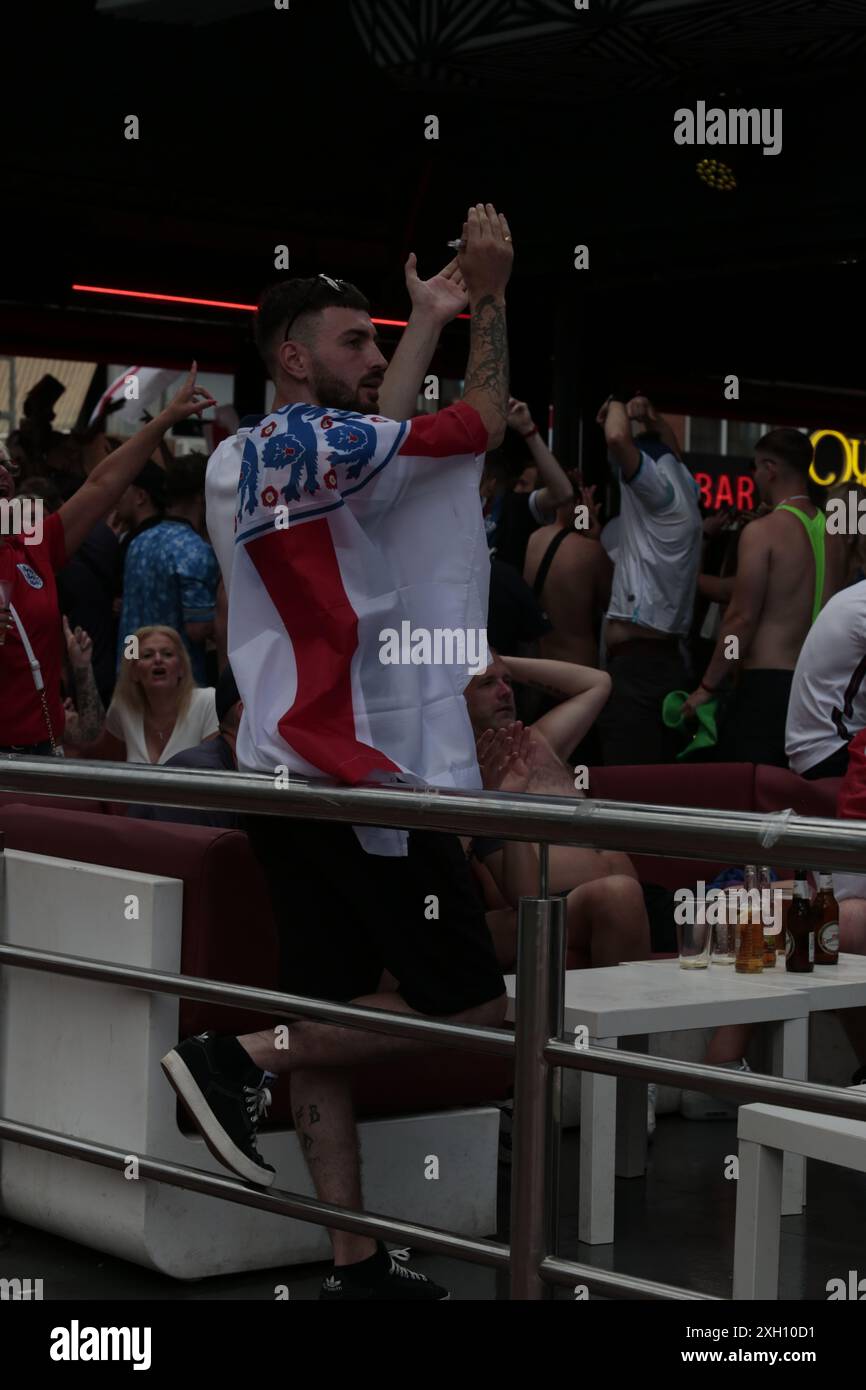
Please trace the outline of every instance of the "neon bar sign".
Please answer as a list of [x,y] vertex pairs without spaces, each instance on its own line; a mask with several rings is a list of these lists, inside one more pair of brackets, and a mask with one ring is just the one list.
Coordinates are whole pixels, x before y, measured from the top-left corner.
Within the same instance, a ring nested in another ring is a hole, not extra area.
[[748,474],[734,474],[723,472],[712,474],[705,471],[696,471],[693,476],[699,488],[701,505],[707,509],[715,511],[725,507],[732,507],[739,511],[752,511],[755,506],[755,488],[754,479]]
[[838,431],[830,429],[821,429],[810,435],[810,442],[817,455],[817,444],[825,438],[835,439],[841,447],[844,464],[843,473],[832,472],[822,475],[818,470],[816,460],[810,466],[810,477],[821,486],[829,486],[850,481],[853,477],[857,482],[866,484],[866,475],[860,469],[859,456],[861,440],[850,438]]

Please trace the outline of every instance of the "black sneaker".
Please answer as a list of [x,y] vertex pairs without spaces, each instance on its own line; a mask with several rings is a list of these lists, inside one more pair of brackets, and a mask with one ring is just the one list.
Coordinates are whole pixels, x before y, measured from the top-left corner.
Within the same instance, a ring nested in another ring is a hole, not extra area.
[[217,1061],[217,1050],[224,1052],[225,1040],[210,1031],[183,1041],[162,1059],[161,1067],[201,1133],[210,1152],[221,1162],[244,1180],[261,1187],[269,1187],[275,1179],[275,1169],[264,1162],[256,1147],[257,1125],[271,1102],[271,1093],[262,1084],[265,1074],[250,1061],[248,1069],[240,1061],[236,1073]]
[[358,1265],[335,1269],[332,1275],[324,1280],[319,1296],[320,1301],[387,1300],[446,1301],[452,1297],[447,1290],[416,1271],[410,1269],[397,1257],[409,1253],[402,1251],[389,1253],[381,1244],[376,1255]]

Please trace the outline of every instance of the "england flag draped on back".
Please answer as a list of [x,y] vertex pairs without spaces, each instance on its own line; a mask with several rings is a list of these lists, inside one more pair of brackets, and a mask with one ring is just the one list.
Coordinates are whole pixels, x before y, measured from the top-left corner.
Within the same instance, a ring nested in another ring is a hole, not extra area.
[[[208,479],[240,464],[229,604],[229,655],[245,710],[236,749],[241,768],[269,772],[282,765],[304,778],[331,777],[350,784],[375,781],[474,789],[480,785],[473,735],[463,695],[470,673],[468,664],[384,664],[381,658],[385,630],[485,630],[490,566],[477,487],[488,436],[478,413],[462,403],[406,422],[306,405],[287,406],[222,445],[211,461]],[[360,841],[373,853],[405,853],[405,835],[358,828]]]

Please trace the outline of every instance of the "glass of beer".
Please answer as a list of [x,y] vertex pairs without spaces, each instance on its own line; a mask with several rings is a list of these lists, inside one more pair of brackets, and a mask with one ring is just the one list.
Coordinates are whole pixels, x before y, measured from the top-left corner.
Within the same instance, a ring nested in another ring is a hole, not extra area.
[[704,908],[698,907],[695,922],[676,923],[680,969],[707,969],[709,964],[710,940],[712,928],[706,923]]

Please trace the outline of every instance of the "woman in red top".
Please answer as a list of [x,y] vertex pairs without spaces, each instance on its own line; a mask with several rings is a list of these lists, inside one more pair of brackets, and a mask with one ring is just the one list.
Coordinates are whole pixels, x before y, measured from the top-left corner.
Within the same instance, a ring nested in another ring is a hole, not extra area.
[[[63,738],[65,715],[61,697],[61,628],[55,574],[70,559],[96,522],[108,516],[159,444],[164,433],[174,425],[216,403],[205,389],[196,385],[196,363],[177,396],[165,410],[97,466],[75,494],[52,515],[45,517],[40,541],[29,545],[25,534],[1,534],[10,524],[0,527],[0,753],[49,754],[56,752]],[[14,498],[15,480],[0,460],[0,502]],[[35,541],[40,532],[36,526],[31,538]],[[42,689],[36,688],[40,672]]]

